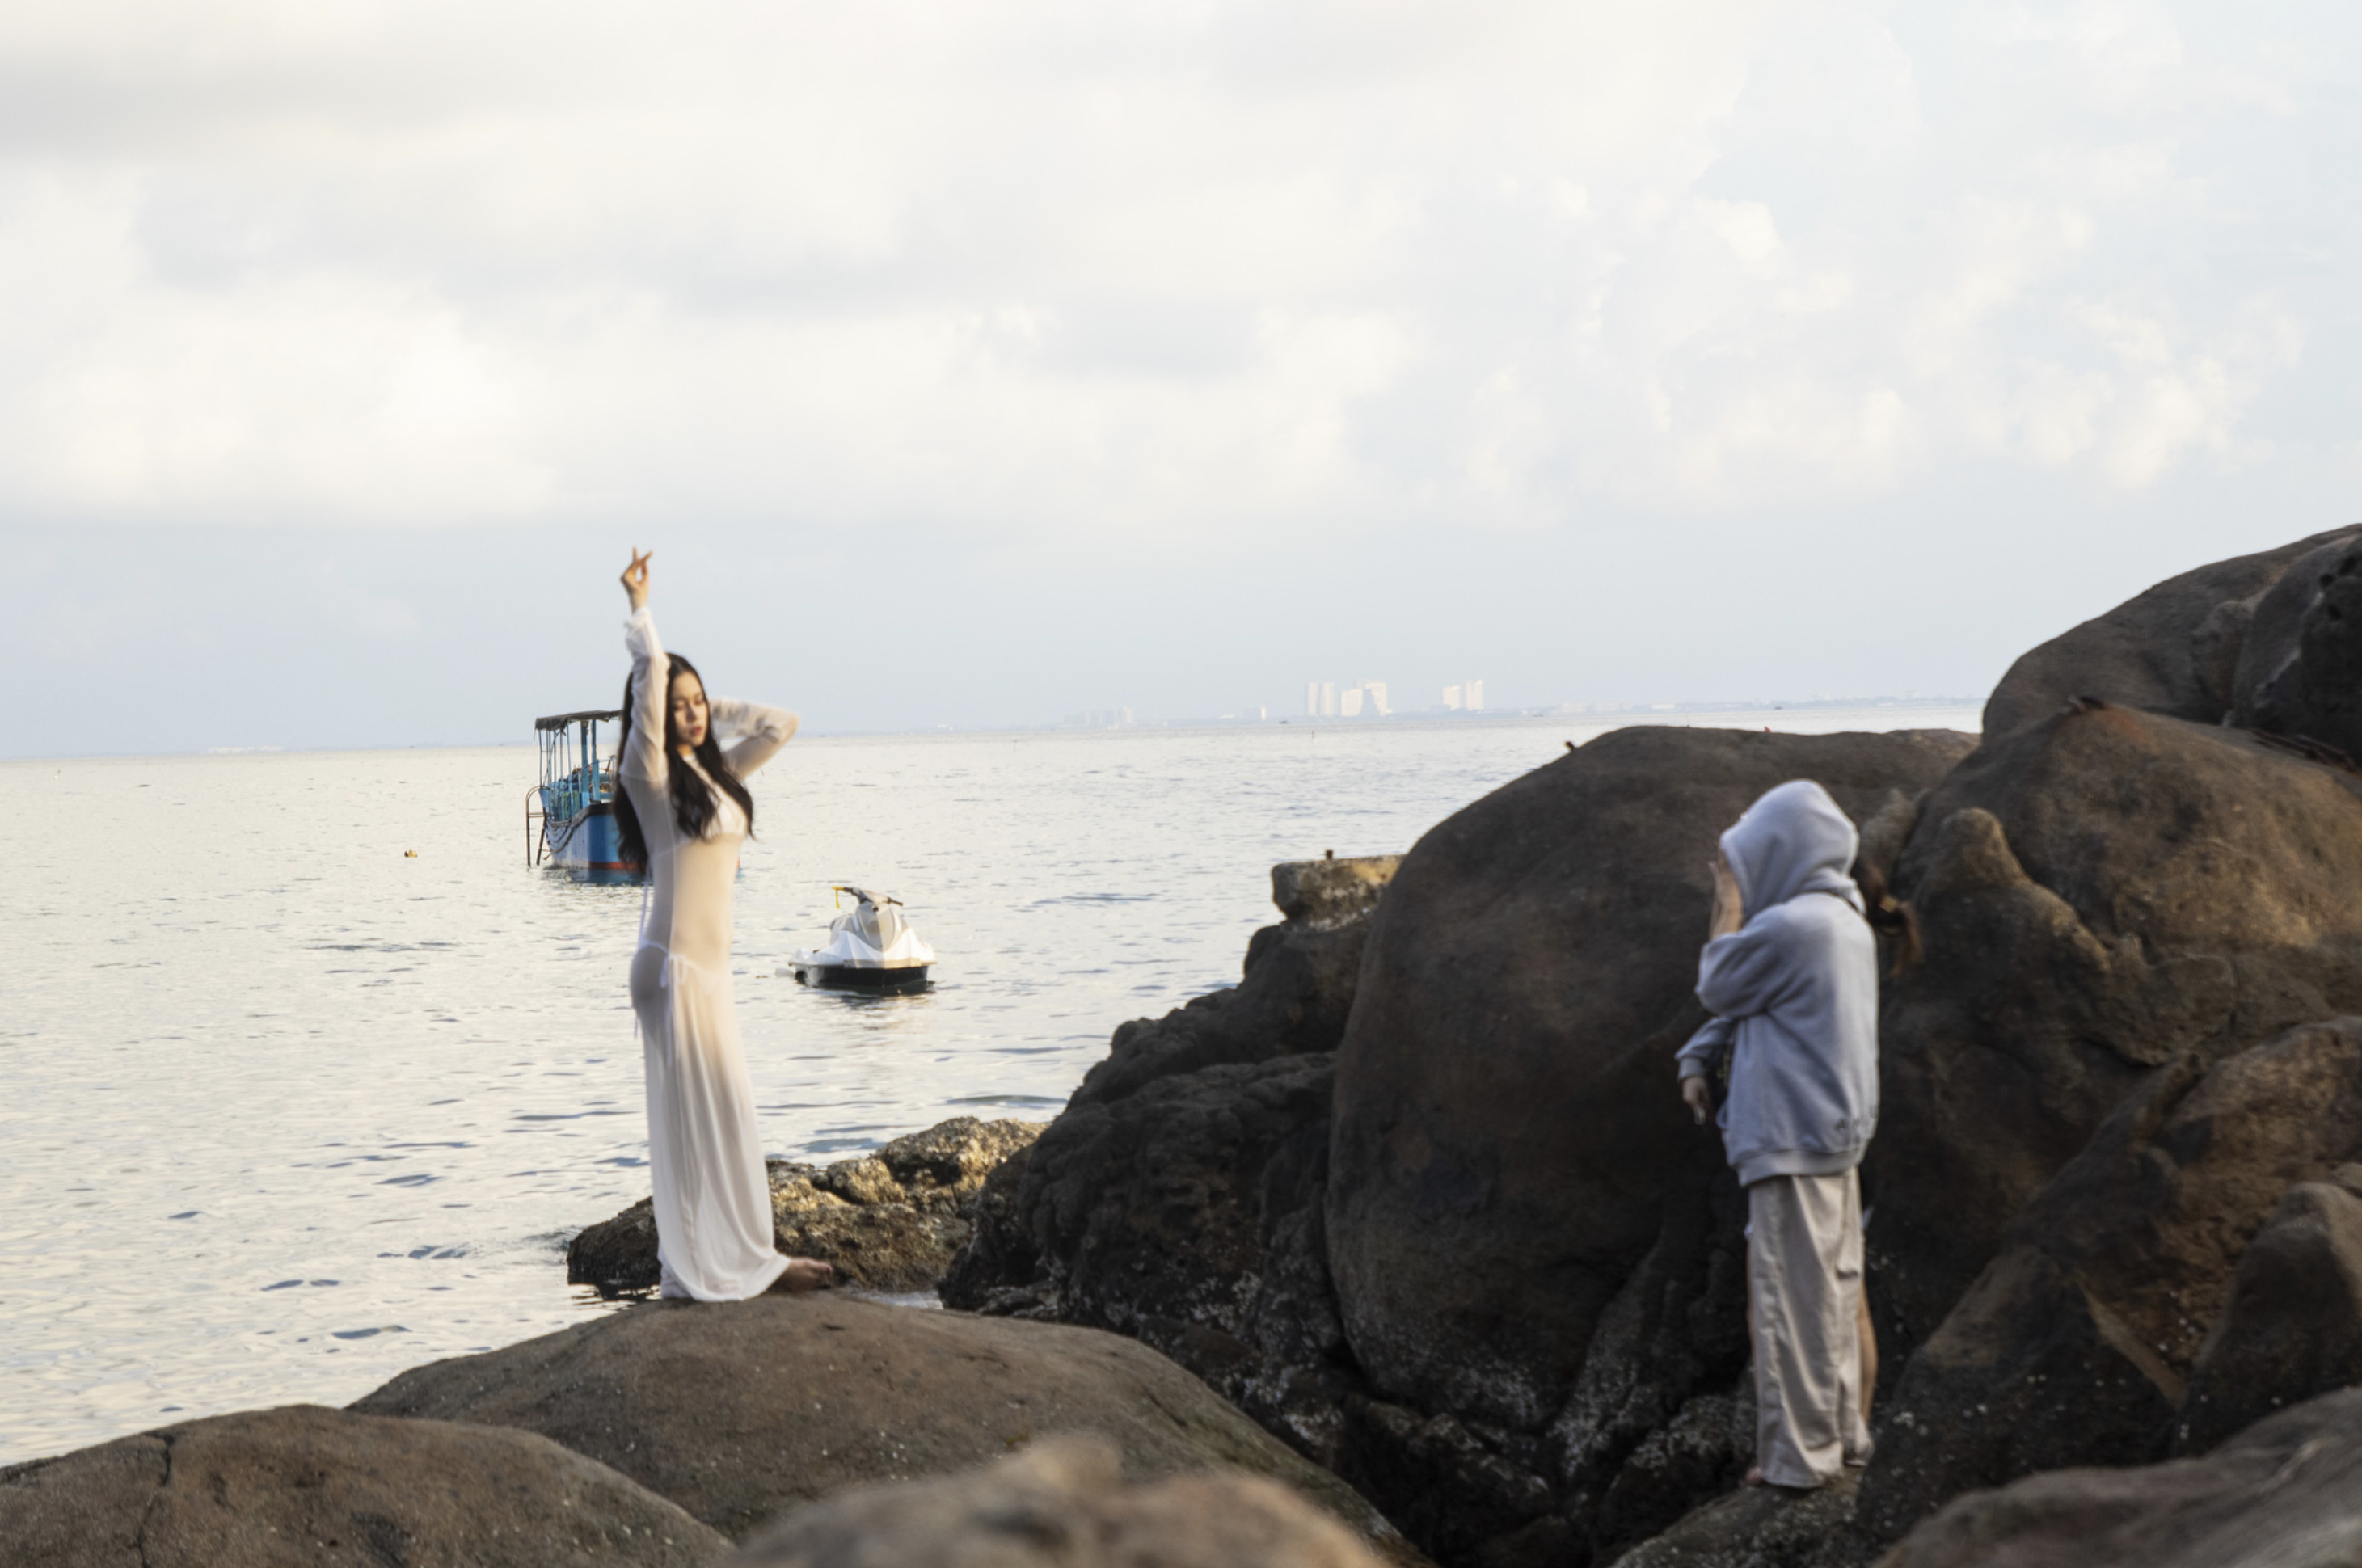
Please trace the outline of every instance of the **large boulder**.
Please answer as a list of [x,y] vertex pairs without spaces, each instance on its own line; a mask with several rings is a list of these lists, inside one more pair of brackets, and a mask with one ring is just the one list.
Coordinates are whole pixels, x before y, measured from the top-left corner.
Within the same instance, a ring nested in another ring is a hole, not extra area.
[[[2071,698],[2083,695],[2211,724],[2240,705],[2242,690],[2252,691],[2266,663],[2279,664],[2293,624],[2265,610],[2264,600],[2301,557],[2358,536],[2351,528],[2332,531],[2261,552],[2209,564],[2174,578],[2025,653],[2013,664],[1988,700],[1981,727],[1993,739],[2055,713]],[[2268,660],[2265,647],[2279,650]]]
[[2217,1319],[2189,1378],[2174,1446],[2181,1454],[2203,1453],[2235,1432],[2284,1408],[2362,1381],[2362,1165],[2346,1165],[2331,1173],[2328,1181],[2293,1185],[2240,1259],[2227,1306]]
[[2362,1562],[2362,1389],[2319,1398],[2253,1427],[2203,1460],[2183,1460],[2135,1469],[2079,1469],[2050,1473],[1960,1498],[1924,1523],[1881,1562],[1881,1568],[2313,1568]]
[[[933,1289],[972,1235],[974,1210],[990,1173],[1031,1144],[1044,1124],[961,1117],[888,1143],[870,1154],[818,1167],[778,1159],[767,1163],[776,1244],[786,1253],[827,1261],[851,1285],[885,1293],[916,1293]],[[660,1278],[652,1202],[645,1198],[617,1215],[582,1230],[568,1244],[568,1282],[593,1286],[610,1298],[655,1289]]]
[[760,1297],[729,1305],[647,1302],[498,1351],[438,1362],[406,1373],[354,1405],[357,1411],[524,1429],[602,1461],[736,1540],[790,1507],[866,1484],[953,1474],[1057,1432],[1094,1433],[1117,1445],[1129,1473],[1147,1478],[1219,1464],[1268,1477],[1293,1488],[1386,1550],[1399,1550],[1401,1539],[1353,1489],[1283,1446],[1164,1357],[1128,1339],[1084,1329],[899,1307],[825,1295]]
[[[1816,736],[1639,726],[1609,734],[1500,789],[1434,827],[1413,847],[1377,911],[1338,1066],[1325,1227],[1343,1323],[1358,1363],[1388,1398],[1513,1431],[1538,1432],[1576,1399],[1584,1410],[1559,1441],[1570,1469],[1611,1474],[1625,1452],[1672,1416],[1700,1378],[1735,1375],[1745,1352],[1737,1307],[1692,1312],[1710,1287],[1736,1303],[1728,1227],[1715,1218],[1710,1191],[1727,1178],[1715,1134],[1694,1125],[1675,1095],[1672,1055],[1705,1017],[1693,994],[1716,838],[1763,790],[1792,778],[1817,778],[1855,820],[1908,821],[1913,797],[1938,781],[1973,744],[1948,732]],[[1683,1362],[1661,1379],[1651,1365],[1608,1367],[1590,1353],[1595,1334],[1621,1292],[1642,1280],[1624,1304],[1620,1352]],[[1577,1395],[1587,1365],[1600,1380]]]
[[1126,1485],[1119,1453],[1103,1442],[1059,1438],[979,1470],[938,1479],[867,1488],[803,1508],[764,1533],[728,1561],[724,1568],[1377,1568],[1377,1561],[1352,1532],[1284,1487],[1253,1476],[1209,1471]]
[[568,1564],[686,1568],[709,1562],[729,1545],[720,1534],[611,1468],[529,1432],[434,1421],[394,1420],[300,1405],[186,1422],[51,1459],[0,1469],[0,1554],[12,1568],[278,1568],[329,1562],[534,1568]]
[[1923,922],[1926,961],[1887,984],[1882,1015],[1882,1121],[1865,1165],[1873,1301],[1890,1368],[1937,1329],[1997,1253],[2012,1220],[2087,1143],[2110,1110],[2164,1066],[2188,1053],[2201,1068],[2301,1023],[2362,1009],[2362,777],[2288,753],[2246,733],[2105,704],[2085,703],[1988,742],[1927,798],[1893,880]]
[[[2362,1152],[2362,1018],[2301,1027],[2206,1068],[2193,1053],[2162,1068],[2110,1116],[2092,1141],[2016,1217],[2000,1253],[1908,1364],[1895,1386],[1854,1525],[1870,1542],[1890,1541],[1954,1495],[2046,1470],[2094,1463],[2137,1464],[2166,1457],[2185,1402],[2186,1384],[2211,1329],[2229,1303],[2241,1257],[2293,1183],[2319,1182]],[[2241,1392],[2260,1407],[2276,1392],[2268,1384]]]

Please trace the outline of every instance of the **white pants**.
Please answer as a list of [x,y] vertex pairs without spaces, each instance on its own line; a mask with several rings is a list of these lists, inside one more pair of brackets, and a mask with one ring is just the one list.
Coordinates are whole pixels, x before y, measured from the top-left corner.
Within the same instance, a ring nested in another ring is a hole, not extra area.
[[1858,1176],[1851,1170],[1840,1175],[1772,1176],[1748,1187],[1751,1329],[1758,1411],[1757,1465],[1772,1485],[1814,1488],[1837,1475],[1843,1465],[1867,1463],[1872,1442],[1861,1412],[1860,1318],[1864,1258]]

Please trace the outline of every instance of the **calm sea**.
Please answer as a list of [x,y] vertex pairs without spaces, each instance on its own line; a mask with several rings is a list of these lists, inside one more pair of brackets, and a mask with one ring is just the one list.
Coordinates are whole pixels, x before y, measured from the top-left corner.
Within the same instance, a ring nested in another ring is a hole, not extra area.
[[[39,1456],[193,1416],[297,1400],[343,1404],[414,1364],[525,1339],[602,1309],[563,1279],[566,1237],[646,1195],[641,1066],[623,985],[641,896],[525,867],[524,812],[535,754],[513,748],[0,763],[10,809],[0,820],[0,1463]],[[1563,718],[1452,723],[798,740],[756,781],[760,826],[738,886],[737,1002],[769,1152],[822,1161],[962,1113],[1046,1120],[1104,1051],[1112,1027],[1233,981],[1250,933],[1270,920],[1267,867],[1279,859],[1400,851],[1440,817],[1608,725]],[[889,890],[942,955],[934,990],[866,1000],[802,989],[775,971],[825,931],[835,880]],[[1812,730],[1975,725],[1973,708],[1948,706],[1681,720]]]

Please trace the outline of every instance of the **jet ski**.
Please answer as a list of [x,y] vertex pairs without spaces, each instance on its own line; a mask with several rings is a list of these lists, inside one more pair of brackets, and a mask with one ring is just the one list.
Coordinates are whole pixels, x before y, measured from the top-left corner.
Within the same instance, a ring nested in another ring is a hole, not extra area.
[[877,991],[901,991],[925,988],[935,953],[903,919],[900,900],[856,886],[838,885],[834,891],[855,898],[855,905],[831,922],[829,942],[816,950],[797,950],[781,972],[808,986]]

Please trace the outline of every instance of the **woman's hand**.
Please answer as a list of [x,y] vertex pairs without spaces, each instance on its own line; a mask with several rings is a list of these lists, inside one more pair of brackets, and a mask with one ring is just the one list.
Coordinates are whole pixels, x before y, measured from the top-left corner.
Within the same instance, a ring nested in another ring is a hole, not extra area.
[[1738,932],[1745,922],[1744,899],[1725,856],[1718,851],[1710,867],[1714,889],[1714,899],[1709,928],[1709,940]]
[[652,552],[645,555],[634,547],[631,563],[621,575],[620,580],[627,593],[632,610],[635,613],[646,605],[649,590],[648,562],[652,559]]
[[1683,1100],[1693,1111],[1694,1121],[1702,1126],[1711,1111],[1711,1099],[1707,1081],[1704,1077],[1692,1076],[1682,1078],[1680,1088]]

